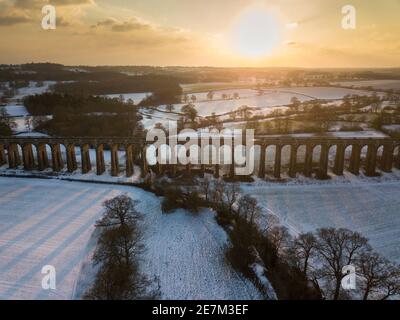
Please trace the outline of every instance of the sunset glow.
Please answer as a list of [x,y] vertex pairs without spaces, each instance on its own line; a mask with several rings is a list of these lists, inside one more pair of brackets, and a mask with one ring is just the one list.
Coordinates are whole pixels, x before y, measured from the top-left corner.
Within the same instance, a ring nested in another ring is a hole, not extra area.
[[251,10],[242,14],[232,28],[230,36],[231,37],[232,47],[240,54],[251,58],[255,57],[257,58],[270,55],[275,48],[281,43],[281,27],[276,17],[275,17],[270,13],[264,10]]

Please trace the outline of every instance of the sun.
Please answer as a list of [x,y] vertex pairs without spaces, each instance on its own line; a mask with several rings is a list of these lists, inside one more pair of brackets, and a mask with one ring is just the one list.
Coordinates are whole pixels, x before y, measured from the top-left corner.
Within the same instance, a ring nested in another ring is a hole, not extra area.
[[254,58],[258,58],[270,55],[273,51],[281,42],[281,25],[278,19],[271,13],[263,9],[253,9],[247,11],[240,15],[230,31],[230,40],[231,46],[235,51],[241,55]]

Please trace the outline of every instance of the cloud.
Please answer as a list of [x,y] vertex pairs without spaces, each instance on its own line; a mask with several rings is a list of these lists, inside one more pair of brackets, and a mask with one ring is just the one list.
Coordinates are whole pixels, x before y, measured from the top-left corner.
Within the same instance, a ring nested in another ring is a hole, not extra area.
[[151,24],[142,21],[138,18],[134,17],[129,20],[125,21],[119,21],[116,19],[111,17],[103,20],[98,21],[96,24],[91,26],[92,28],[96,28],[101,27],[110,28],[111,31],[116,32],[126,32],[142,30],[149,30],[153,28]]
[[61,26],[66,27],[71,25],[69,21],[67,21],[64,17],[60,16],[58,16],[57,19],[57,26]]
[[93,4],[96,2],[93,0],[52,0],[51,3],[51,4],[63,6],[64,5],[80,5]]
[[297,29],[299,25],[297,22],[292,22],[287,24],[286,23],[286,28],[289,29]]
[[94,0],[41,0],[15,0],[12,5],[16,8],[29,9],[33,9],[42,7],[47,4],[50,4],[56,6],[80,5],[95,4]]
[[9,12],[11,13],[4,13],[0,14],[0,26],[10,26],[25,23],[31,22],[32,19],[28,16],[23,14],[15,13]]
[[[95,4],[94,0],[23,0],[0,0],[0,26],[6,27],[7,26],[11,26],[19,24],[28,23],[39,21],[42,14],[41,9],[44,5],[49,4],[66,8],[62,10],[57,10],[57,24],[60,26],[66,26],[70,25],[71,15],[66,20],[65,14],[72,10],[68,9],[69,8],[73,9],[72,13],[75,14],[80,12],[74,8],[68,7],[70,5],[82,5]],[[60,16],[59,12],[64,13],[62,17]]]
[[98,27],[100,27],[105,26],[105,27],[114,25],[115,24],[118,22],[115,18],[109,18],[102,20],[98,21],[96,25],[92,25],[93,28]]
[[120,23],[118,24],[114,24],[112,27],[112,31],[117,32],[126,32],[138,30],[147,30],[151,28],[151,26],[147,24],[142,23],[133,21],[129,21],[127,22]]

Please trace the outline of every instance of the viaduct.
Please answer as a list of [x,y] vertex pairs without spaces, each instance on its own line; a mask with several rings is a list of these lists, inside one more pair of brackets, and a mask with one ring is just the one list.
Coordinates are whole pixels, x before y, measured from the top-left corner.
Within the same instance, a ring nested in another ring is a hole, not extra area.
[[[142,175],[150,170],[161,173],[165,170],[176,173],[178,167],[183,165],[161,165],[149,167],[145,161],[146,145],[143,141],[135,141],[135,138],[92,138],[88,137],[82,138],[76,137],[72,138],[14,137],[0,137],[0,166],[8,165],[11,170],[23,166],[24,170],[37,170],[41,171],[51,168],[55,172],[59,172],[65,168],[70,172],[78,171],[78,166],[83,174],[87,173],[92,170],[89,149],[95,149],[96,175],[102,175],[106,170],[104,154],[105,149],[109,150],[111,155],[111,176],[119,176],[121,167],[118,156],[118,151],[123,151],[125,155],[124,171],[127,177],[134,175],[134,164],[140,165]],[[328,159],[331,148],[335,147],[335,157],[332,171],[337,175],[342,175],[345,169],[358,176],[361,169],[365,169],[365,175],[374,176],[378,167],[385,172],[390,172],[393,167],[400,168],[400,140],[389,138],[346,138],[324,137],[270,137],[266,138],[256,138],[255,143],[265,152],[260,152],[258,174],[260,178],[266,178],[266,147],[275,146],[273,169],[272,173],[275,178],[279,179],[283,170],[282,165],[282,149],[288,145],[290,149],[290,159],[287,173],[291,177],[295,177],[298,172],[302,172],[306,177],[311,177],[314,171],[317,177],[322,179],[328,176],[329,163]],[[305,146],[305,155],[302,162],[298,164],[298,151],[301,146]],[[216,177],[220,177],[220,164],[212,165],[212,169]],[[316,147],[320,148],[319,158],[316,163],[313,159],[313,154]],[[351,147],[351,155],[347,165],[345,159],[345,150]],[[80,147],[81,159],[79,164],[75,153],[76,147]],[[231,164],[229,171],[230,176],[234,176],[234,166]],[[201,164],[199,173],[204,174],[206,166]],[[367,150],[365,160],[361,156],[364,146]],[[62,158],[61,145],[65,147],[65,156]],[[186,165],[184,170],[191,170],[191,165]],[[378,150],[382,150],[381,155]]]

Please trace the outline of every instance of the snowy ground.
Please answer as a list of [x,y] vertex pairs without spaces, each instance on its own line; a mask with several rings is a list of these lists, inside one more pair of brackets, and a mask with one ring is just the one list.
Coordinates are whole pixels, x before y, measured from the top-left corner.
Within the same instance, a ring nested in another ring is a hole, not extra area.
[[[257,90],[249,89],[237,89],[217,90],[213,91],[214,95],[213,100],[209,101],[206,96],[209,92],[201,92],[193,94],[196,98],[195,107],[201,117],[209,116],[213,113],[219,115],[231,112],[243,106],[259,109],[253,114],[260,114],[264,115],[269,114],[274,110],[280,109],[284,111],[286,105],[290,105],[292,97],[296,97],[302,102],[317,99],[335,100],[340,99],[349,94],[366,95],[371,95],[371,92],[353,89],[329,87],[294,87],[288,88],[264,89],[260,95]],[[166,125],[168,119],[176,120],[180,117],[175,114],[155,111],[142,121],[145,128],[152,128],[157,122]],[[185,103],[174,104],[174,112],[180,112]],[[227,94],[231,99],[222,99],[222,94]],[[239,99],[232,99],[235,92],[239,94]],[[157,107],[161,110],[165,110],[165,105]],[[146,110],[142,112],[148,114]],[[193,95],[189,94],[189,98]]]
[[29,81],[29,87],[19,88],[16,95],[11,99],[12,101],[21,100],[25,97],[29,95],[42,94],[50,90],[50,87],[55,84],[56,84],[56,81],[43,81],[43,85],[38,87],[37,86],[37,82],[33,81]]
[[[145,214],[145,243],[147,250],[144,255],[141,267],[148,275],[159,277],[161,286],[162,298],[189,299],[256,299],[261,297],[258,291],[250,282],[239,275],[225,262],[223,250],[227,240],[225,232],[216,224],[212,212],[205,211],[195,216],[183,211],[163,216],[160,209],[160,199],[149,193],[137,188],[61,181],[13,178],[0,177],[0,299],[70,299],[82,294],[85,274],[79,277],[81,269],[87,270],[89,262],[87,253],[93,251],[89,244],[95,221],[100,217],[102,201],[121,193],[126,193],[135,199],[140,201],[139,210]],[[45,265],[54,265],[57,273],[57,290],[47,291],[41,288],[42,275],[41,268]]]
[[12,104],[9,104],[0,108],[4,108],[7,113],[10,117],[24,117],[29,115],[28,111],[26,110],[25,106],[21,105]]
[[388,131],[397,133],[400,132],[400,124],[396,124],[394,125],[387,125],[383,126],[383,130],[384,129]]
[[249,184],[243,187],[244,192],[255,196],[265,211],[272,213],[279,217],[282,223],[288,227],[294,233],[312,231],[320,227],[342,227],[359,232],[370,239],[372,246],[389,259],[400,262],[400,181],[385,181],[381,179],[369,179],[365,182],[360,177],[346,183],[337,184],[332,182],[297,185]]
[[339,82],[338,84],[345,86],[364,87],[372,87],[378,89],[382,89],[386,90],[393,89],[397,90],[400,89],[400,80],[365,80],[361,81],[347,81]]
[[4,108],[11,118],[16,124],[15,132],[22,132],[26,129],[25,124],[25,120],[28,116],[32,120],[32,118],[22,103],[22,101],[26,96],[38,94],[42,94],[49,91],[51,86],[55,84],[55,81],[43,81],[43,85],[38,87],[36,86],[37,82],[31,80],[28,87],[19,88],[16,95],[10,99],[7,105],[0,107],[0,108]]

